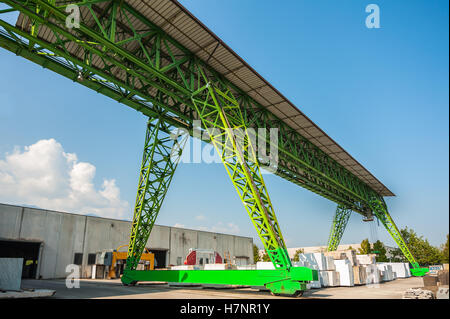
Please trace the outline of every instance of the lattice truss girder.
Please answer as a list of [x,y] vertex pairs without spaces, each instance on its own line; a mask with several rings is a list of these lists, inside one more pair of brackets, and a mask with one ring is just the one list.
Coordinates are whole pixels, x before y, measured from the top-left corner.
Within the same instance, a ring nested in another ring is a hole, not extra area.
[[[279,128],[279,139],[277,145],[279,152],[278,175],[335,202],[346,206],[357,212],[363,213],[369,205],[369,200],[374,197],[381,198],[378,194],[321,150],[211,68],[180,44],[126,3],[119,1],[56,1],[56,6],[43,0],[3,0],[11,9],[25,14],[22,26],[14,27],[0,19],[0,45],[39,64],[125,104],[149,116],[156,117],[161,115],[160,108],[168,112],[162,116],[171,124],[192,129],[192,120],[199,119],[191,100],[192,93],[200,88],[201,76],[198,72],[200,66],[215,85],[220,82],[232,91],[238,101],[246,127]],[[64,10],[68,3],[76,3],[81,9],[81,28],[66,29],[65,22],[67,15]],[[40,40],[42,24],[50,29],[53,35],[51,42]],[[163,103],[157,97],[163,93],[167,100]]]
[[327,251],[335,251],[339,245],[346,227],[352,211],[340,205],[338,205],[334,216],[330,233],[328,242],[328,246]]
[[245,125],[240,106],[229,89],[222,84],[220,88],[211,83],[203,69],[199,68],[199,72],[203,77],[200,88],[192,94],[192,99],[195,109],[217,152],[220,156],[228,174],[264,246],[266,251],[276,268],[290,268],[291,264],[281,232],[256,156],[255,147],[252,143],[252,139]]
[[181,156],[182,151],[188,136],[171,131],[171,126],[161,118],[158,119],[150,119],[147,124],[147,128],[142,162],[140,170],[136,200],[128,250],[127,269],[132,270],[136,269],[138,263],[147,243],[149,236],[159,212]]

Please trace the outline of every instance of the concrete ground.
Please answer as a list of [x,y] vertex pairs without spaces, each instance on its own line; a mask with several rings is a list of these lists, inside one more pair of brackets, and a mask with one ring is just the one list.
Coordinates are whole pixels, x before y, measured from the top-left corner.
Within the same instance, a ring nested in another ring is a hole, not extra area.
[[[166,284],[144,283],[133,286],[123,286],[119,280],[100,280],[80,279],[80,288],[67,288],[64,279],[56,280],[22,280],[22,288],[48,289],[57,290],[53,298],[76,299],[95,299],[99,298],[138,299],[253,299],[284,298],[273,296],[268,292],[264,292],[249,288],[233,289],[217,289],[197,287],[170,287]],[[305,292],[302,298],[315,299],[401,299],[404,291],[409,288],[422,287],[422,279],[419,277],[411,277],[404,279],[399,279],[373,286],[337,287],[314,289]]]

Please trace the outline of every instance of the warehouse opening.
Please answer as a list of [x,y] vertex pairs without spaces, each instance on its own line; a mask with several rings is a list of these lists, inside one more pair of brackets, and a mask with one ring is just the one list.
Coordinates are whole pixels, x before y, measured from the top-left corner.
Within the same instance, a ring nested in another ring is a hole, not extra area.
[[149,249],[149,252],[154,254],[155,265],[154,267],[155,269],[164,268],[166,267],[166,262],[167,250],[161,249]]
[[0,240],[0,258],[23,258],[22,279],[36,279],[38,265],[39,253],[41,242],[22,241],[18,241]]

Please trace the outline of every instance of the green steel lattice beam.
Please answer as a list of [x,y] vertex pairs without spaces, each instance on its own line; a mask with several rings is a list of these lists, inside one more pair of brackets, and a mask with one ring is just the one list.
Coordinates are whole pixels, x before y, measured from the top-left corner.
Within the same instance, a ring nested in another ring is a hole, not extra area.
[[[198,64],[208,70],[211,81],[224,83],[236,93],[247,127],[280,127],[279,143],[280,157],[279,169],[276,174],[331,200],[349,207],[358,212],[362,212],[370,198],[378,195],[366,185],[311,143],[230,83],[220,75],[200,61],[190,52],[125,3],[118,6],[109,6],[103,11],[95,6],[102,1],[84,1],[77,4],[90,8],[88,14],[95,16],[95,24],[88,27],[83,25],[75,31],[76,35],[67,32],[62,25],[67,15],[44,1],[35,0],[39,5],[52,13],[50,22],[24,5],[25,1],[5,1],[28,16],[52,29],[58,40],[54,43],[42,43],[33,50],[40,51],[62,51],[66,55],[54,54],[64,59],[67,64],[79,69],[84,81],[103,81],[134,99],[153,103],[155,90],[166,94],[171,100],[170,104],[160,106],[167,108],[175,117],[180,117],[185,125],[192,126],[191,120],[196,117],[190,98],[191,93],[197,89],[199,76],[196,72]],[[78,46],[78,52],[84,52],[85,59],[81,61],[70,56],[65,48],[70,44]],[[135,30],[130,22],[131,18],[138,19],[148,27],[144,30]],[[101,58],[104,66],[101,70],[88,63],[96,57]],[[112,10],[116,10],[115,16],[122,17],[122,21],[112,25],[107,17],[112,16]],[[132,53],[125,46],[130,43],[140,43]],[[178,48],[183,54],[173,54],[169,48]],[[118,72],[127,76],[126,81],[117,79]],[[4,25],[9,32],[18,34],[18,30]],[[117,34],[115,42],[104,35]],[[107,27],[116,28],[115,32],[107,31]],[[139,109],[146,113],[148,107]],[[20,37],[27,38],[26,32]],[[28,41],[35,40],[28,37]]]
[[328,242],[328,246],[327,251],[335,251],[339,245],[346,227],[352,211],[342,206],[338,205],[333,220]]
[[147,243],[148,239],[165,197],[180,159],[183,148],[187,138],[182,136],[180,137],[171,133],[169,124],[160,118],[158,119],[150,119],[147,124],[147,128],[142,162],[141,166],[136,200],[131,230],[127,262],[127,270],[135,270]]

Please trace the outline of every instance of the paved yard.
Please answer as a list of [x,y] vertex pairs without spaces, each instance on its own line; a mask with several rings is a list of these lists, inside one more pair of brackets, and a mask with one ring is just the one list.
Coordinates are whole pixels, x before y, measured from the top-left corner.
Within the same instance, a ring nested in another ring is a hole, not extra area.
[[[94,280],[84,279],[80,280],[80,288],[67,288],[63,279],[57,280],[23,280],[22,284],[22,288],[30,288],[49,289],[56,290],[55,294],[52,298],[87,298],[91,299],[98,298],[117,298],[124,299],[128,298],[139,299],[232,299],[251,299],[283,298],[273,296],[268,292],[264,292],[249,288],[235,289],[216,289],[197,287],[170,287],[166,284],[156,284],[144,283],[133,286],[123,286],[119,280]],[[342,287],[315,289],[305,292],[302,298],[359,299],[401,299],[403,292],[407,289],[413,287],[419,287],[423,284],[421,278],[415,277],[404,279],[399,279],[372,287],[368,286]]]

